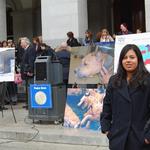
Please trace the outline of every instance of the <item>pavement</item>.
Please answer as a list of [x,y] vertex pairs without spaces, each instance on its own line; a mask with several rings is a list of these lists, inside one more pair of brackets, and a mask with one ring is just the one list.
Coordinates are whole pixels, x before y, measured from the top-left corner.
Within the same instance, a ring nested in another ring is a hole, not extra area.
[[3,115],[2,117],[2,112],[0,112],[0,150],[10,150],[8,149],[15,150],[19,149],[26,150],[44,150],[49,149],[53,150],[53,149],[57,150],[61,149],[70,150],[79,149],[86,150],[90,149],[91,150],[108,150],[108,141],[105,135],[101,134],[99,131],[95,131],[84,129],[76,129],[63,127],[63,125],[61,124],[54,124],[54,122],[43,122],[37,121],[33,122],[33,120],[29,119],[28,116],[28,110],[21,108],[25,104],[21,103],[20,103],[14,106],[13,107],[13,108],[17,123],[15,123],[15,122],[12,111],[10,107],[11,106],[5,106],[9,108],[9,109],[3,111]]

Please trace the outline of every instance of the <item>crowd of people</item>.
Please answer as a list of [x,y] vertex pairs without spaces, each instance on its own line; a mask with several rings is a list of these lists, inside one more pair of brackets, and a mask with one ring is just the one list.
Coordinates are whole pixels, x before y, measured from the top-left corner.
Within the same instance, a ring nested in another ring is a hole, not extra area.
[[[69,47],[66,42],[61,43],[58,47],[54,49],[49,46],[45,43],[42,43],[41,36],[39,37],[35,37],[32,39],[32,43],[27,37],[21,37],[16,44],[11,40],[10,39],[6,41],[1,42],[1,46],[0,47],[5,48],[14,48],[15,50],[15,73],[17,77],[17,79],[15,76],[15,79],[20,80],[19,78],[21,78],[21,81],[28,82],[28,87],[29,85],[29,84],[34,83],[34,64],[36,57],[43,56],[51,56],[51,59],[56,60],[56,59],[59,60],[63,67],[63,83],[66,84],[68,83],[69,68],[70,62],[70,51]],[[7,82],[7,88],[9,93],[4,100],[6,105],[7,104],[10,103],[10,99],[13,105],[17,104],[17,84],[15,83],[22,83],[18,81],[14,81],[16,82]],[[6,107],[2,107],[1,105],[2,105],[0,102],[0,109],[6,109]],[[2,91],[2,83],[0,86],[0,90]],[[5,99],[8,97],[9,97],[9,99]],[[20,74],[20,76],[17,75]],[[27,106],[24,107],[27,108]]]
[[75,46],[81,46],[90,45],[96,42],[111,42],[115,41],[115,36],[118,35],[125,35],[135,33],[141,33],[143,32],[141,27],[137,28],[135,32],[133,32],[128,29],[128,25],[126,23],[122,23],[120,24],[120,28],[119,32],[116,33],[112,35],[110,34],[107,28],[104,28],[100,29],[100,31],[94,36],[92,32],[90,30],[86,30],[85,33],[85,35],[82,41],[79,42],[74,36],[73,32],[68,32],[67,35],[68,39],[67,42],[68,46],[74,47]]
[[[68,31],[66,35],[68,39],[64,42],[60,44],[57,48],[52,48],[48,45],[42,41],[42,37],[41,36],[33,37],[32,41],[30,41],[27,37],[23,37],[19,38],[17,42],[15,42],[11,39],[5,40],[1,42],[0,43],[0,47],[5,48],[15,48],[15,58],[16,68],[15,70],[16,74],[21,74],[21,80],[26,80],[24,79],[28,78],[30,82],[28,83],[33,83],[34,71],[34,62],[37,56],[50,56],[54,59],[56,59],[56,57],[60,60],[63,66],[63,81],[66,85],[68,82],[69,71],[70,57],[70,47],[82,46],[91,45],[95,43],[96,42],[113,42],[115,39],[115,35],[120,35],[131,34],[132,32],[128,30],[128,27],[126,23],[122,23],[121,25],[120,23],[120,31],[112,36],[110,34],[107,28],[104,28],[99,31],[94,37],[92,32],[88,30],[85,31],[85,36],[82,41],[76,40],[78,39],[74,37],[74,33],[72,31]],[[17,85],[12,82],[7,84],[14,104],[16,104],[17,100],[16,96],[17,90]],[[136,33],[140,33],[142,32],[141,28],[138,28],[136,32]],[[11,90],[14,89],[16,90]]]

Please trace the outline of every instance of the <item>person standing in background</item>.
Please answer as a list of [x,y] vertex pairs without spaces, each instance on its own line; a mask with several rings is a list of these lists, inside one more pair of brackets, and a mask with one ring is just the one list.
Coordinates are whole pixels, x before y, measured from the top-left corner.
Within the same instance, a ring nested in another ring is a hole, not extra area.
[[87,30],[85,33],[85,38],[83,40],[83,46],[91,45],[94,44],[93,40],[93,36],[92,32]]
[[34,74],[34,63],[36,56],[36,51],[31,44],[29,39],[26,37],[22,38],[21,39],[21,46],[24,50],[24,54],[23,55],[21,67],[22,79],[24,79],[26,77],[33,78]]
[[40,41],[38,37],[33,37],[32,41],[33,47],[36,51],[39,51],[41,47],[40,46],[41,42],[40,44]]
[[113,42],[114,40],[111,36],[106,28],[104,28],[99,32],[97,33],[96,37],[96,41],[99,42]]
[[116,34],[119,35],[123,35],[132,34],[132,32],[128,30],[128,25],[125,23],[121,23],[120,26],[120,31]]
[[6,40],[5,40],[3,41],[2,42],[2,46],[3,48],[7,48],[8,44]]
[[22,39],[21,37],[21,44],[20,44],[23,49],[24,49],[24,53],[22,58],[21,67],[21,76],[24,81],[25,79],[26,85],[26,106],[24,106],[24,108],[28,108],[28,86],[32,83],[34,83],[34,62],[36,58],[36,49],[34,49],[30,42],[30,41],[27,37],[23,37]]
[[78,41],[74,36],[73,31],[72,33],[71,31],[67,33],[67,35],[68,39],[66,43],[67,43],[68,46],[73,47],[81,46],[81,45]]
[[69,47],[66,42],[62,42],[60,46],[55,50],[57,58],[59,59],[61,64],[62,64],[63,70],[63,81],[66,86],[68,85],[69,70],[70,66],[70,54],[71,56]]

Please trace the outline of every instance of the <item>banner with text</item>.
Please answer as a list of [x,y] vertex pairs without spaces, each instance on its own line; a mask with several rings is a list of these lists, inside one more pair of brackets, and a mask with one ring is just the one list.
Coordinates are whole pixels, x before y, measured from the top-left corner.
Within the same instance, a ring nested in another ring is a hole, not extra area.
[[140,33],[138,34],[134,34],[124,35],[116,36],[115,48],[114,59],[114,72],[118,71],[117,70],[118,64],[120,53],[123,47],[128,44],[136,44],[140,49],[142,53],[144,62],[146,67],[149,71],[150,73],[150,33]]

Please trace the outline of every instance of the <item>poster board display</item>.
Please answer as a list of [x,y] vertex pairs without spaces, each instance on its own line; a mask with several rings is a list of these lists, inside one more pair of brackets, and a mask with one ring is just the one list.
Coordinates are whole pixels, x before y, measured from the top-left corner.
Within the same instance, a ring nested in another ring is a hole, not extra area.
[[14,81],[15,67],[15,49],[13,48],[0,48],[0,82],[5,82]]
[[52,108],[52,92],[51,85],[49,84],[30,84],[30,95],[31,107],[34,108]]
[[105,89],[102,85],[101,87],[95,89],[79,88],[69,88],[67,94],[67,100],[65,109],[64,120],[64,125],[65,127],[76,128],[84,128],[92,130],[99,130],[101,129],[100,122],[100,115],[102,111],[103,101],[103,99],[105,95]]
[[102,43],[104,42],[101,42],[97,43],[93,44],[95,45],[89,46],[73,47],[71,50],[70,73],[69,71],[69,84],[75,84],[73,83],[80,84],[96,84],[100,83],[101,84],[105,84],[108,82],[109,78],[113,73],[114,52],[114,42],[108,42]]
[[118,63],[119,59],[120,53],[123,47],[127,44],[136,44],[140,49],[142,53],[143,58],[145,65],[149,72],[150,72],[150,33],[141,33],[137,34],[133,34],[125,35],[116,36],[115,48],[114,55],[114,72],[118,71],[117,70]]

